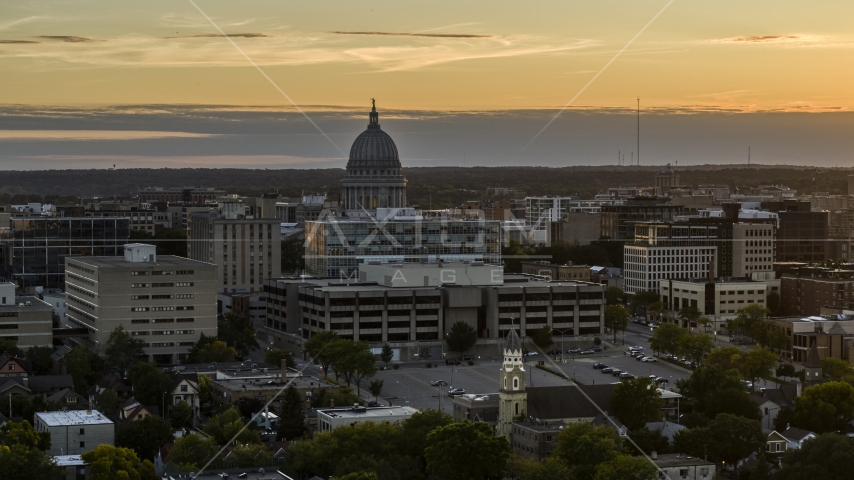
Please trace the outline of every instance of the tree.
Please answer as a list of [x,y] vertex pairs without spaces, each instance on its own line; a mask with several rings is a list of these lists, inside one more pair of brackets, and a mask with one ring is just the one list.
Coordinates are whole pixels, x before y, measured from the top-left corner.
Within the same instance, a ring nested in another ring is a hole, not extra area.
[[107,361],[110,366],[115,368],[124,376],[138,362],[140,357],[144,357],[145,354],[143,350],[144,342],[131,336],[129,333],[125,332],[123,326],[120,325],[111,332],[104,351]]
[[831,357],[827,357],[821,360],[821,365],[823,377],[825,380],[836,381],[844,381],[854,375],[854,369],[848,361]]
[[286,363],[286,368],[292,368],[296,367],[296,363],[293,358],[291,352],[279,349],[270,349],[265,354],[265,362],[280,368],[283,359]]
[[269,466],[273,465],[273,454],[269,452],[263,444],[257,443],[252,443],[248,444],[241,444],[233,448],[230,452],[234,455],[237,467],[242,468],[255,468]]
[[774,316],[778,316],[780,312],[781,303],[781,299],[779,293],[775,291],[768,292],[766,299],[766,304],[771,315]]
[[244,423],[237,408],[233,406],[224,412],[211,418],[202,430],[209,435],[211,435],[219,445],[224,445],[233,439],[237,440],[240,443],[260,443],[260,436],[257,431],[248,429],[243,429]]
[[720,365],[711,363],[707,360],[706,365],[695,370],[690,378],[677,384],[682,394],[694,400],[694,409],[711,419],[722,413],[729,413],[757,420],[761,418],[761,413],[756,403],[751,400],[744,386],[740,373],[735,369],[724,370]]
[[796,398],[793,419],[794,426],[818,433],[823,433],[837,431],[842,431],[851,419],[854,411],[854,388],[849,383],[832,381],[806,388],[800,397]]
[[185,402],[182,401],[176,405],[172,405],[169,410],[169,421],[173,429],[192,428],[194,415],[193,407]]
[[385,363],[387,370],[389,363],[393,359],[394,353],[390,345],[387,343],[383,345],[382,350],[380,356],[381,360]]
[[834,433],[827,433],[816,436],[817,438],[806,441],[800,449],[788,449],[781,460],[783,467],[772,476],[773,480],[830,479],[849,479],[854,469],[854,442],[846,436]]
[[769,329],[769,325],[767,321],[769,310],[763,306],[755,304],[751,304],[738,310],[738,316],[731,322],[736,326],[737,330],[748,335],[755,341],[767,346]]
[[366,472],[358,472],[346,474],[342,476],[337,476],[336,479],[341,480],[380,480],[375,472]]
[[474,346],[477,341],[477,334],[474,328],[464,321],[458,321],[453,324],[447,337],[446,341],[448,345],[448,349],[453,352],[464,353]]
[[304,418],[305,420],[305,412],[302,399],[297,389],[292,384],[285,389],[283,399],[277,432],[277,439],[290,441],[302,437],[305,431]]
[[652,452],[656,452],[660,454],[665,454],[670,452],[670,441],[657,430],[650,430],[645,426],[631,431],[631,438],[641,451],[637,452],[633,451],[635,447],[628,442],[623,445],[630,453],[640,454],[644,453],[648,455]]
[[655,301],[647,306],[647,310],[648,316],[653,317],[657,317],[661,316],[664,311],[665,311],[666,307],[664,303],[660,301]]
[[703,333],[699,333],[694,335],[686,334],[677,341],[679,353],[687,359],[700,365],[704,362],[705,357],[715,348],[713,336]]
[[538,347],[543,350],[547,349],[554,344],[553,337],[552,329],[547,325],[545,325],[541,328],[537,329],[532,337],[534,344]]
[[190,351],[187,357],[182,363],[187,364],[200,363],[204,363],[199,360],[199,353],[201,349],[217,340],[215,336],[208,336],[202,333],[197,341],[190,350]]
[[87,478],[94,480],[142,480],[141,471],[142,467],[142,463],[137,455],[131,450],[127,448],[117,447],[106,444],[102,444],[94,449],[81,455],[83,461],[89,464],[87,468]]
[[646,458],[640,457],[633,457],[629,455],[620,455],[615,458],[608,461],[598,466],[593,480],[654,480],[658,479],[658,470],[657,466],[649,462]]
[[734,368],[739,369],[741,358],[745,352],[738,347],[730,346],[716,347],[712,352],[710,352],[705,361],[705,365],[710,366],[715,365],[720,366],[722,370],[728,370]]
[[153,459],[162,446],[174,440],[171,424],[157,416],[148,416],[144,418],[128,422],[118,427],[115,434],[115,446],[131,449],[142,459]]
[[673,451],[702,458],[707,455],[710,461],[734,463],[761,449],[767,439],[763,432],[759,421],[725,413],[717,416],[705,427],[699,427],[681,431],[674,434]]
[[779,365],[776,370],[775,373],[777,377],[791,377],[795,376],[796,371],[793,365],[784,363]]
[[691,305],[681,308],[678,313],[679,317],[687,327],[693,327],[694,325],[701,316],[701,314],[696,306]]
[[383,388],[384,381],[379,379],[371,381],[369,389],[370,393],[375,396],[375,401],[378,401],[378,397],[381,393]]
[[712,329],[713,325],[713,320],[706,316],[699,316],[696,320],[698,327],[702,328],[704,333],[707,333]]
[[441,427],[455,423],[451,415],[432,409],[427,409],[415,413],[408,419],[402,423],[402,433],[400,439],[400,446],[402,454],[416,459],[422,471],[426,471],[426,460],[424,455],[427,444],[427,438],[429,433]]
[[303,348],[306,353],[313,359],[320,363],[324,372],[328,375],[329,366],[332,362],[332,358],[327,351],[329,346],[338,339],[337,333],[330,331],[322,331],[313,335],[304,343]]
[[623,381],[615,387],[612,403],[615,416],[631,431],[642,428],[646,423],[658,421],[662,418],[661,408],[665,405],[651,378],[641,378]]
[[139,362],[133,367],[130,374],[131,381],[135,398],[144,405],[161,405],[163,401],[163,394],[171,392],[174,387],[172,379],[167,375],[161,372],[155,364]]
[[369,378],[376,374],[377,370],[375,362],[376,358],[370,349],[369,344],[363,341],[356,342],[349,340],[339,340],[331,346],[331,355],[333,355],[333,367],[336,373],[336,378],[339,374],[344,376],[348,386],[355,382],[358,395],[360,395],[361,380],[365,378]]
[[564,427],[558,435],[557,444],[551,455],[560,459],[571,468],[573,474],[571,478],[581,480],[589,480],[594,477],[596,469],[599,465],[614,459],[622,453],[621,442],[617,433],[614,429],[607,426],[594,426],[585,422],[578,422]]
[[20,445],[27,449],[36,449],[46,451],[51,449],[51,436],[50,432],[39,432],[26,420],[19,422],[8,421],[0,427],[0,445],[11,447],[15,445]]
[[627,309],[621,305],[607,305],[604,310],[604,318],[606,327],[611,329],[613,334],[613,342],[616,343],[617,331],[620,330],[624,331],[627,328],[629,313]]
[[305,250],[304,241],[297,236],[281,241],[281,273],[298,273],[304,269],[304,258]]
[[30,372],[39,375],[48,375],[52,373],[53,369],[53,362],[51,357],[54,351],[54,347],[44,346],[42,347],[37,346],[28,348],[25,354],[26,358],[31,361],[34,371]]
[[260,348],[254,334],[254,329],[250,320],[247,316],[237,314],[233,312],[227,312],[218,322],[217,339],[223,341],[229,346],[235,348],[240,355],[247,356],[252,348]]
[[87,396],[89,388],[97,382],[103,376],[106,371],[106,365],[102,358],[85,347],[79,345],[74,347],[63,357],[62,361],[66,365],[68,373],[72,376],[76,393]]
[[43,451],[37,448],[28,448],[23,445],[0,445],[0,478],[7,480],[53,480],[63,474],[65,470],[55,464],[52,458]]
[[640,309],[643,309],[643,313],[646,314],[648,305],[659,300],[659,296],[657,292],[653,291],[643,290],[632,295],[629,306],[629,311],[631,315],[638,315]]
[[192,465],[195,470],[200,468],[213,458],[217,454],[219,450],[218,446],[213,438],[204,438],[195,434],[191,434],[180,437],[176,440],[173,447],[168,456],[168,460],[172,460],[175,464]]
[[686,331],[677,325],[669,323],[663,323],[654,330],[649,342],[653,351],[668,354],[675,354],[678,352],[679,342],[683,335],[687,335]]
[[605,297],[606,305],[616,305],[622,303],[624,298],[625,294],[623,290],[614,286],[612,286],[605,289]]
[[6,338],[0,338],[0,354],[4,353],[8,353],[13,356],[20,357],[24,355],[23,351],[17,346],[17,341],[12,339]]
[[481,480],[501,478],[507,459],[511,453],[510,445],[504,437],[496,437],[491,426],[483,422],[474,423],[467,421],[463,423],[456,423],[437,428],[427,436],[427,445],[424,452],[428,472],[449,480]]
[[60,410],[60,405],[55,402],[49,403],[41,396],[11,395],[7,393],[1,397],[0,408],[4,414],[12,416],[7,409],[11,402],[13,416],[19,416],[23,418],[33,418],[35,413],[45,411]]
[[758,378],[770,377],[777,364],[777,356],[774,352],[764,347],[749,350],[746,354],[743,355],[740,369],[743,376],[749,379],[755,384]]
[[782,328],[773,328],[768,335],[768,344],[770,349],[776,350],[778,355],[782,356],[783,349],[787,348],[789,341],[789,337],[786,333]]
[[216,340],[201,347],[196,354],[195,359],[197,363],[224,362],[230,362],[234,361],[237,355],[237,351],[234,347],[228,346],[224,341]]

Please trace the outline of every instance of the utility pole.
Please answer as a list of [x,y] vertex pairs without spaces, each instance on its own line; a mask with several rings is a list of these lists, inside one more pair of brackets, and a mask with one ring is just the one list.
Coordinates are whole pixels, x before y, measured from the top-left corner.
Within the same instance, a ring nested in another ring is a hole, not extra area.
[[748,168],[750,165],[751,157],[751,153],[750,149],[751,147],[749,145],[748,150]]

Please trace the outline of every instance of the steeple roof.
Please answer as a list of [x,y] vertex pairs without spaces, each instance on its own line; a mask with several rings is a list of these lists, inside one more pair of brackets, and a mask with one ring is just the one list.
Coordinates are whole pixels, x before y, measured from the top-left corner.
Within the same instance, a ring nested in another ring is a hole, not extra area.
[[511,329],[506,337],[504,349],[506,351],[521,351],[521,342],[515,330],[516,329]]
[[805,362],[804,363],[804,367],[807,368],[820,369],[822,366],[820,358],[818,352],[817,347],[814,343],[809,351]]

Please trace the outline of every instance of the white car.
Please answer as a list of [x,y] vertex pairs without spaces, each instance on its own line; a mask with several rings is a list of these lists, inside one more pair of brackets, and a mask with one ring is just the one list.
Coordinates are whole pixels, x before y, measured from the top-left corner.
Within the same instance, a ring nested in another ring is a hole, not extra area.
[[641,357],[641,362],[655,362],[656,360],[654,357],[646,356],[642,358]]

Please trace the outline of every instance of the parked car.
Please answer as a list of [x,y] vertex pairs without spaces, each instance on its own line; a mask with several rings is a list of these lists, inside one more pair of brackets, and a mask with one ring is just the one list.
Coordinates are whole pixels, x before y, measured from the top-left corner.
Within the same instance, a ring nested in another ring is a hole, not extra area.
[[470,361],[474,360],[474,356],[469,354],[465,355],[462,355],[460,358],[461,361]]
[[611,373],[612,375],[616,377],[623,373],[624,373],[624,371],[620,369],[614,369]]
[[640,361],[645,362],[655,362],[656,360],[656,358],[649,356],[645,356],[641,358]]
[[669,382],[670,381],[666,378],[662,377],[659,377],[655,379],[655,383],[660,385],[661,384],[665,384]]
[[633,375],[627,372],[624,372],[619,375],[619,378],[624,379],[634,379],[637,378]]
[[603,347],[601,346],[595,346],[590,349],[593,350],[593,352],[597,352],[598,353],[603,351]]
[[659,377],[655,376],[657,375],[652,374],[648,375],[648,377],[649,378],[654,381]]
[[642,346],[637,345],[629,347],[629,350],[634,350],[632,351],[638,350],[642,350],[645,348]]
[[594,369],[602,369],[607,367],[607,365],[603,363],[595,363],[593,366]]
[[562,351],[557,349],[553,349],[546,353],[549,355],[559,355],[563,352]]
[[454,389],[450,389],[448,393],[451,396],[460,395],[465,394],[465,390],[462,388],[452,388]]
[[581,353],[582,350],[579,348],[569,348],[566,353],[572,354],[576,354]]
[[446,365],[460,365],[460,361],[455,359],[447,359],[446,361]]
[[753,388],[753,382],[748,380],[743,380],[743,382],[748,389]]
[[614,368],[610,367],[605,367],[601,369],[602,374],[603,373],[612,373],[614,370]]
[[431,382],[431,386],[446,386],[449,384],[443,380],[437,380]]
[[534,356],[538,355],[538,352],[536,351],[530,351],[526,354],[529,356]]

